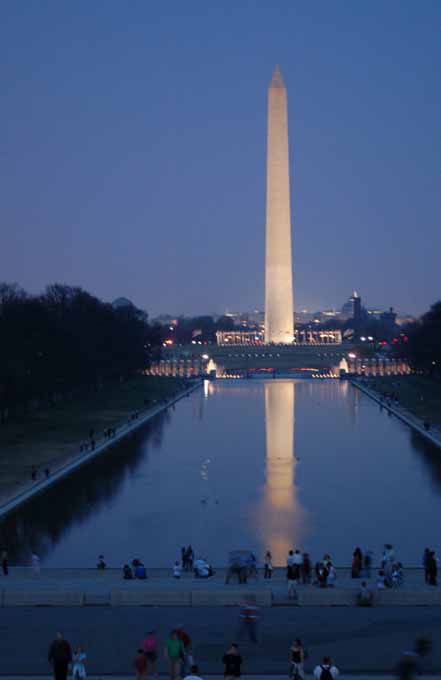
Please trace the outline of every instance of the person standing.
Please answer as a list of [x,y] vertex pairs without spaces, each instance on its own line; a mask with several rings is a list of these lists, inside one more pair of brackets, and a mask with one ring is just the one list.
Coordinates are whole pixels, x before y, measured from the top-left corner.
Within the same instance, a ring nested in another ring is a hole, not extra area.
[[437,584],[437,562],[434,551],[430,551],[427,561],[427,565],[428,581],[429,585],[436,586]]
[[151,668],[152,673],[155,678],[159,677],[157,670],[158,648],[159,647],[158,642],[156,635],[156,631],[153,629],[148,631],[146,636],[142,644],[142,648],[146,658],[147,666],[146,671]]
[[292,558],[292,561],[295,567],[296,573],[296,580],[298,584],[303,573],[303,555],[300,551],[299,549],[296,549]]
[[3,549],[1,555],[1,564],[3,573],[5,576],[8,575],[9,571],[8,566],[8,554],[6,550],[7,549]]
[[176,629],[177,636],[181,641],[183,645],[184,649],[184,654],[182,659],[181,668],[181,674],[185,675],[187,671],[187,668],[191,667],[194,663],[192,651],[192,642],[191,638],[184,628],[182,624],[179,624]]
[[238,650],[238,645],[233,642],[231,646],[227,651],[223,657],[222,662],[224,665],[224,676],[226,680],[236,678],[241,676],[241,667],[243,660]]
[[83,648],[79,645],[78,645],[73,655],[72,676],[74,680],[84,680],[86,677],[86,668],[87,656]]
[[53,668],[53,672],[55,680],[66,680],[67,678],[69,664],[72,660],[72,656],[71,647],[68,641],[64,639],[63,633],[58,632],[55,640],[51,644],[49,648],[48,659]]
[[271,580],[272,576],[273,567],[272,562],[272,555],[270,551],[268,550],[265,555],[264,566],[264,579],[268,579]]
[[303,584],[309,584],[311,583],[312,571],[312,565],[311,560],[309,555],[306,551],[303,555],[303,574],[302,572],[303,580]]
[[176,630],[172,630],[170,634],[170,638],[167,640],[165,654],[169,662],[169,674],[171,680],[180,680],[180,675],[181,663],[184,657],[184,646],[177,634]]
[[138,649],[137,654],[134,660],[134,665],[136,672],[136,680],[145,680],[147,673],[147,660],[145,655],[142,649]]
[[296,590],[295,585],[296,587],[297,579],[298,569],[296,565],[288,562],[287,567],[286,575],[287,579],[288,591],[288,599],[291,600],[296,599]]
[[361,549],[358,547],[354,550],[353,554],[351,574],[352,578],[358,578],[361,576],[361,572],[363,564],[363,557]]
[[331,561],[330,563],[329,561],[327,569],[328,573],[327,578],[327,587],[333,587],[335,586],[335,582],[337,575],[336,570]]
[[194,553],[193,549],[191,545],[188,545],[187,550],[187,569],[190,571],[194,570],[193,569],[194,557]]
[[339,674],[339,670],[336,666],[332,664],[332,659],[328,656],[324,656],[321,664],[316,666],[313,674],[315,680],[336,680]]
[[424,569],[425,575],[425,584],[429,583],[429,575],[428,566],[430,553],[430,549],[429,548],[425,548],[422,561]]
[[289,651],[290,661],[290,678],[293,678],[293,680],[303,680],[304,676],[304,671],[303,667],[305,655],[304,650],[302,643],[300,639],[295,639],[291,646]]

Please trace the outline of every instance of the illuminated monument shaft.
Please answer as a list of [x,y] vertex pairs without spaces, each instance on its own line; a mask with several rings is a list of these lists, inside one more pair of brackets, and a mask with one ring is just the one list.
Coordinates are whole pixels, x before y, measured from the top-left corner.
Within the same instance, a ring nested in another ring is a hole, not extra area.
[[292,270],[290,201],[287,108],[287,98],[286,89],[279,68],[276,66],[268,92],[267,179],[266,240],[265,293],[265,343],[292,343],[294,338],[294,320]]

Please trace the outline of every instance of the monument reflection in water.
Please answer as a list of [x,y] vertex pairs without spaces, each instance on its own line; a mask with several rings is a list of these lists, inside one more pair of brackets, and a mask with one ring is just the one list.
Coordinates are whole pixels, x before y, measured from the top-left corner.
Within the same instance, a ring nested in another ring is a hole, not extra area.
[[306,514],[299,502],[295,484],[295,474],[298,461],[295,455],[295,439],[294,435],[295,413],[295,381],[275,380],[265,384],[266,458],[266,482],[261,507],[261,520],[260,527],[267,544],[271,549],[274,564],[284,564],[289,550],[301,544],[305,529]]

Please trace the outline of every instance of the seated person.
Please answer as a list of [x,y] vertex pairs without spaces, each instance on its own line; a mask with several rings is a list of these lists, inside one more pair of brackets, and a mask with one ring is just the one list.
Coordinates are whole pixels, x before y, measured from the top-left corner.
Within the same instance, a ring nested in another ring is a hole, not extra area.
[[123,568],[123,578],[127,580],[129,580],[133,579],[133,574],[131,569],[129,565],[127,564],[125,564]]
[[147,577],[145,566],[140,562],[139,563],[135,569],[135,578],[138,579],[146,579]]
[[102,570],[103,570],[106,568],[106,564],[105,564],[103,555],[99,555],[97,565],[97,569]]
[[194,563],[194,572],[196,577],[203,578],[207,578],[213,574],[213,570],[205,559],[199,557]]
[[372,606],[373,602],[373,595],[371,591],[367,586],[366,581],[362,581],[361,586],[360,584],[360,589],[357,595],[357,604],[360,606]]

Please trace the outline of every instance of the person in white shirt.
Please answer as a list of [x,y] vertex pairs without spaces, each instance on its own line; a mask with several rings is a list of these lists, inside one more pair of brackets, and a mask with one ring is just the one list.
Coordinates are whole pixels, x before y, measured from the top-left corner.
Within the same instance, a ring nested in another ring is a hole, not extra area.
[[336,575],[336,571],[334,567],[331,562],[328,563],[328,567],[327,586],[330,587],[334,587],[335,585]]
[[287,559],[287,566],[293,566],[294,564],[294,554],[293,550],[290,550]]
[[314,676],[315,680],[335,680],[339,675],[339,671],[337,667],[333,665],[330,657],[326,656],[322,659],[322,664],[316,666],[314,670]]
[[300,551],[299,549],[296,549],[293,556],[293,564],[298,565],[299,567],[303,565],[303,556]]
[[202,680],[202,679],[199,675],[199,669],[197,665],[192,665],[190,669],[190,674],[185,676],[183,680]]

